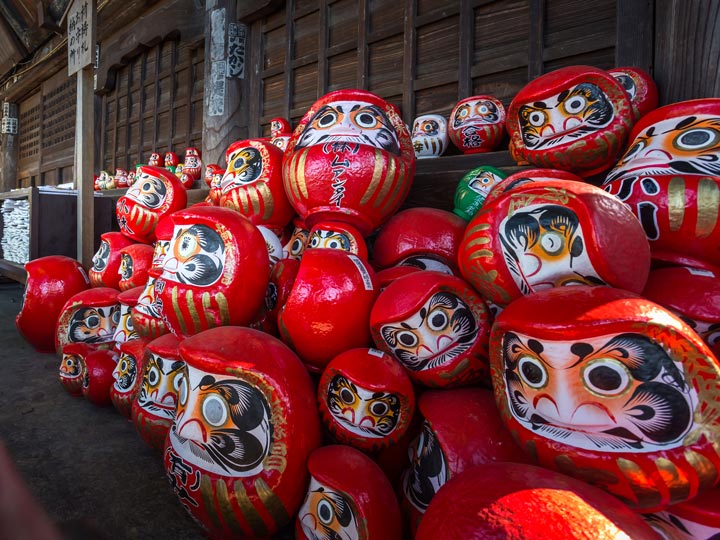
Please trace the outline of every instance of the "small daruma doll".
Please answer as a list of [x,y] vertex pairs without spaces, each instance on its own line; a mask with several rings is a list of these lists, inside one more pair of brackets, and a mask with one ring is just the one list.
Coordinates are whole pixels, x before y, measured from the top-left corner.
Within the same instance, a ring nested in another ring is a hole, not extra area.
[[256,225],[263,225],[279,235],[296,213],[290,204],[284,190],[282,176],[282,166],[283,152],[273,144],[263,140],[242,140],[231,144],[226,153],[227,168],[221,182],[221,193],[219,205],[238,211]]
[[114,382],[110,390],[110,398],[116,410],[126,417],[131,418],[132,405],[140,388],[144,370],[144,356],[148,340],[141,338],[120,343],[117,363],[112,374]]
[[505,423],[523,448],[541,465],[602,487],[637,510],[654,511],[692,498],[715,483],[720,462],[720,401],[720,366],[705,343],[687,324],[660,305],[618,288],[577,286],[540,291],[512,302],[498,317],[491,334],[491,364],[494,393]]
[[84,357],[95,349],[91,344],[79,342],[65,344],[62,349],[61,360],[59,368],[59,380],[67,392],[71,395],[77,397],[82,397],[82,377],[84,366]]
[[300,506],[308,483],[307,461],[310,454],[321,442],[320,426],[312,381],[297,356],[279,340],[259,331],[242,327],[222,327],[211,329],[182,341],[179,350],[185,365],[178,380],[178,403],[176,415],[165,445],[164,460],[166,473],[181,503],[213,538],[268,538],[290,522]]
[[120,249],[120,264],[118,270],[120,277],[118,286],[121,291],[126,291],[133,288],[144,285],[147,281],[148,271],[152,264],[154,251],[153,247],[147,244],[135,243]]
[[114,341],[114,333],[119,320],[120,312],[120,305],[118,299],[119,291],[108,287],[98,287],[82,291],[70,297],[62,308],[55,327],[55,349],[57,353],[61,354],[63,347],[69,343],[81,343],[112,348]]
[[643,117],[633,129],[628,149],[608,175],[603,188],[628,205],[641,222],[650,242],[653,259],[679,265],[702,267],[706,265],[720,267],[720,139],[720,98],[709,98],[674,103],[654,110]]
[[415,396],[411,380],[400,363],[389,355],[373,348],[357,348],[345,351],[334,358],[324,369],[318,388],[318,403],[324,425],[338,442],[350,445],[364,451],[373,451],[388,447],[398,442],[407,432],[415,410]]
[[636,67],[618,67],[608,71],[611,75],[619,81],[630,97],[636,121],[657,107],[659,98],[657,86],[651,76],[645,71]]
[[22,307],[15,320],[16,326],[21,335],[39,352],[54,352],[55,326],[61,310],[68,299],[74,295],[90,287],[90,282],[84,267],[76,260],[65,256],[53,255],[35,259],[24,264],[27,275]]
[[419,271],[398,278],[389,284],[379,295],[371,311],[370,324],[373,340],[376,346],[400,361],[414,382],[431,387],[447,387],[473,384],[483,381],[489,373],[487,354],[488,338],[491,321],[488,309],[482,298],[461,278],[433,271]]
[[567,180],[540,180],[522,184],[485,205],[468,224],[458,255],[461,273],[486,300],[503,307],[515,298],[552,287],[579,285],[608,285],[640,293],[645,285],[650,266],[650,249],[642,227],[626,206],[597,187],[586,183]]
[[303,117],[295,130],[285,153],[283,163],[283,182],[290,202],[309,228],[322,220],[346,221],[357,228],[365,237],[397,211],[406,198],[411,185],[415,167],[415,156],[409,132],[396,107],[376,95],[366,91],[353,89],[333,91],[319,99]]
[[471,220],[483,205],[487,197],[492,189],[507,177],[506,173],[496,168],[489,166],[480,166],[466,173],[457,185],[454,197],[454,204],[453,213],[467,221]]
[[119,200],[116,205],[116,214],[120,231],[128,237],[138,242],[151,243],[154,239],[154,230],[161,218],[175,211],[185,208],[187,201],[187,193],[179,179],[171,172],[163,168],[148,166],[139,167],[135,182]]
[[505,134],[505,123],[506,113],[502,102],[492,96],[483,95],[466,98],[456,104],[451,113],[448,128],[449,137],[457,148],[465,154],[486,152],[494,150],[499,146]]
[[438,157],[444,153],[448,145],[448,132],[447,121],[443,116],[434,114],[418,116],[414,122],[411,136],[416,157],[420,159]]
[[304,501],[298,513],[296,524],[296,540],[315,540],[329,538],[343,539],[398,540],[402,537],[401,515],[392,486],[380,467],[371,459],[361,452],[351,447],[339,445],[328,445],[316,450],[309,456],[308,467],[311,475],[310,484]]
[[122,260],[121,250],[133,244],[132,240],[119,232],[112,231],[104,233],[100,236],[101,240],[100,246],[92,259],[92,266],[89,270],[88,274],[93,287],[108,287],[119,289],[119,284],[122,277],[120,273],[120,268]]
[[588,66],[571,66],[556,70],[536,78],[519,91],[509,106],[506,125],[510,138],[510,154],[520,164],[529,164],[539,167],[556,168],[573,172],[585,178],[611,168],[624,149],[635,119],[630,97],[616,79],[606,71]]
[[162,275],[155,281],[155,291],[161,303],[163,318],[170,330],[177,335],[188,336],[216,326],[248,324],[262,306],[270,272],[267,248],[262,234],[249,220],[237,212],[226,208],[205,206],[189,208],[175,213],[168,217],[174,226],[172,239],[163,263]]

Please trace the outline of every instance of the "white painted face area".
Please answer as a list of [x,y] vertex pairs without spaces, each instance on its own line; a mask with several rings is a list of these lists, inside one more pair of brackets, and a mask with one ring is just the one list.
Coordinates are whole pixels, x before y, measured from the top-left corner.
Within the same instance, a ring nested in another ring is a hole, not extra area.
[[[318,482],[315,478],[311,476],[308,491],[305,499],[298,513],[298,521],[307,540],[323,540],[327,539],[350,540],[357,540],[361,537],[357,518],[353,509],[354,505],[344,494]],[[367,532],[365,531],[361,538],[367,538]]]

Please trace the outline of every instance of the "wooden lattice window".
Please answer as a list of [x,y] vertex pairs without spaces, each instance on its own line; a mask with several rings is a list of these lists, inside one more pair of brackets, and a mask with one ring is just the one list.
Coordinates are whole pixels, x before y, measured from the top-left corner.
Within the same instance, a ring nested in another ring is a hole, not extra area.
[[102,168],[113,172],[118,167],[129,169],[139,163],[145,163],[152,152],[158,152],[163,156],[166,151],[175,151],[182,161],[186,147],[202,147],[202,113],[204,62],[204,50],[202,40],[190,44],[174,39],[168,39],[134,57],[124,66],[117,70],[114,89],[103,96],[101,146]]

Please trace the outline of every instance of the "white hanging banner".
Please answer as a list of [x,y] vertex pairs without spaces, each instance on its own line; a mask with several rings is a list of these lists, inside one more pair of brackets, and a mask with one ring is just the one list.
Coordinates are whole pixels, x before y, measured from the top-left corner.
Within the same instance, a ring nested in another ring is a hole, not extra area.
[[69,11],[67,31],[68,39],[68,76],[73,75],[81,69],[94,63],[95,59],[95,24],[96,20],[94,2],[90,0],[73,0]]

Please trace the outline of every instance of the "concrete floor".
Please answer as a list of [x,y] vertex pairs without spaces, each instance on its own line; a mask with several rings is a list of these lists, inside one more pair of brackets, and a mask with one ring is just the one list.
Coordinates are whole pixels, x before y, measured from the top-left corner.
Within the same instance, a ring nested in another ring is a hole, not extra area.
[[160,454],[145,444],[136,432],[132,423],[110,407],[98,407],[83,399],[71,397],[58,381],[59,358],[52,354],[38,354],[17,332],[14,320],[22,305],[23,286],[13,282],[2,282],[0,286],[0,441],[10,455],[14,466],[32,495],[67,540],[120,540],[149,539],[195,540],[207,537],[180,504],[166,478]]

